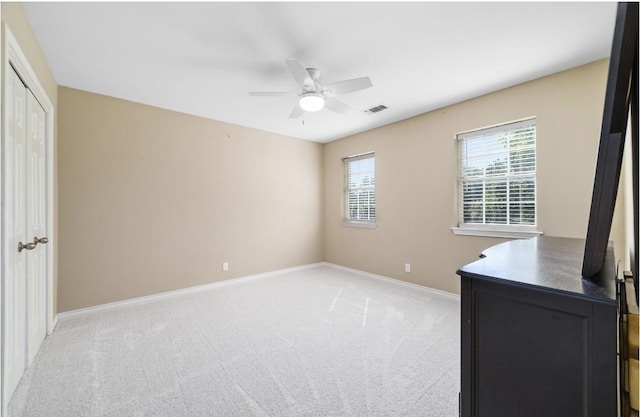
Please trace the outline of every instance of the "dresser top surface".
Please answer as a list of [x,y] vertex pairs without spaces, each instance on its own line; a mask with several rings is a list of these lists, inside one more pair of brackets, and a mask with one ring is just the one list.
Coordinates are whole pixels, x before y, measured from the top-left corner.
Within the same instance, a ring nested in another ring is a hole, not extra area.
[[560,291],[608,302],[616,302],[615,263],[612,246],[608,248],[603,270],[593,277],[586,279],[581,274],[585,240],[581,239],[541,236],[531,239],[510,241],[490,247],[483,252],[484,258],[464,266],[458,270],[458,274],[474,278],[509,281],[516,284],[526,285],[556,291]]

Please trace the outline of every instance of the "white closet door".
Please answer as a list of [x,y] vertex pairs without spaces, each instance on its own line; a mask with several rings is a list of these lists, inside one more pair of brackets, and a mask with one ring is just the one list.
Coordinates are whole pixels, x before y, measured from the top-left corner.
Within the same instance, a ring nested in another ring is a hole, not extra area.
[[29,242],[36,238],[42,239],[34,250],[29,251],[26,255],[27,261],[26,269],[27,273],[26,283],[27,303],[27,351],[28,365],[32,362],[40,346],[46,335],[46,286],[47,274],[46,265],[48,245],[44,244],[46,237],[46,183],[45,112],[31,92],[27,90],[26,183],[26,235]]
[[3,401],[8,402],[20,379],[26,366],[26,268],[28,251],[18,251],[19,242],[27,243],[26,228],[26,185],[25,181],[26,167],[26,88],[14,71],[8,74],[7,90],[6,127],[3,181],[5,192],[3,204],[4,212],[4,248],[3,311],[3,338],[4,348],[2,355],[4,373],[3,390]]
[[18,75],[12,69],[6,88],[6,130],[3,159],[4,211],[4,254],[2,300],[3,315],[2,332],[4,348],[2,352],[2,359],[4,375],[2,400],[5,408],[26,368],[32,361],[46,335],[47,279],[47,246],[44,240],[36,244],[34,238],[46,238],[47,229],[46,218],[46,187],[47,183],[45,133],[45,112],[33,95],[25,86]]

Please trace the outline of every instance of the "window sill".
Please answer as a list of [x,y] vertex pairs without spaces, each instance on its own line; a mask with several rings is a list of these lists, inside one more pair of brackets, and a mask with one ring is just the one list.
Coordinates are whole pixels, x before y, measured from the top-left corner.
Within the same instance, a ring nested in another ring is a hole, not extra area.
[[451,229],[455,235],[477,236],[488,237],[513,238],[524,239],[535,237],[544,234],[540,231],[530,230],[515,230],[495,229],[477,228],[463,227],[465,228],[457,227],[452,227]]
[[367,228],[372,229],[377,228],[377,224],[372,222],[359,222],[343,221],[343,226],[349,227],[360,228]]

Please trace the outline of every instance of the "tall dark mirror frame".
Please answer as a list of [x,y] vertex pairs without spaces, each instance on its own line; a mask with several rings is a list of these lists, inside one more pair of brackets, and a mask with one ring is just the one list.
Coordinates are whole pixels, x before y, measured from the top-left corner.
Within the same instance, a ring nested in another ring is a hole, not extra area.
[[611,229],[622,163],[625,136],[627,129],[627,122],[631,113],[631,129],[633,173],[634,237],[634,247],[631,254],[631,265],[635,286],[636,303],[638,299],[638,185],[638,45],[638,3],[619,3],[618,7],[610,61],[602,124],[594,183],[582,270],[582,277],[589,278],[600,272],[603,266]]

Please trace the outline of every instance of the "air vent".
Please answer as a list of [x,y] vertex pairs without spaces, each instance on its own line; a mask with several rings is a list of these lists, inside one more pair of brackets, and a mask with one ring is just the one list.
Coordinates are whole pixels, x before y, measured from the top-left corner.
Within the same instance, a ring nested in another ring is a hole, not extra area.
[[373,107],[364,111],[365,113],[372,114],[380,112],[388,108],[384,105],[379,105],[374,107]]

